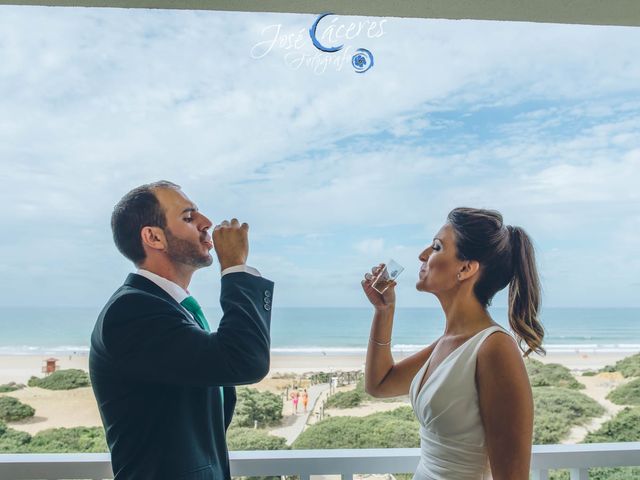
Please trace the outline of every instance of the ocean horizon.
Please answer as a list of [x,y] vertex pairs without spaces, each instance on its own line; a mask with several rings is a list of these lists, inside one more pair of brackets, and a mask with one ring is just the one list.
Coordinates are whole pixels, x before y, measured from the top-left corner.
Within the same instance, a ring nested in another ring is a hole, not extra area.
[[[289,307],[272,310],[272,353],[287,355],[358,355],[366,352],[373,310],[369,307],[341,308],[313,308]],[[90,336],[99,310],[85,307],[0,307],[0,355],[85,355],[89,352]],[[544,308],[540,317],[546,332],[543,347],[550,353],[640,353],[640,308]],[[443,333],[445,321],[443,311],[438,308],[397,308],[395,317],[392,347],[394,351],[408,353],[416,351],[431,343]],[[507,310],[503,307],[490,307],[490,313],[496,322],[508,329]],[[222,311],[218,308],[205,308],[205,313],[214,330],[217,326]]]

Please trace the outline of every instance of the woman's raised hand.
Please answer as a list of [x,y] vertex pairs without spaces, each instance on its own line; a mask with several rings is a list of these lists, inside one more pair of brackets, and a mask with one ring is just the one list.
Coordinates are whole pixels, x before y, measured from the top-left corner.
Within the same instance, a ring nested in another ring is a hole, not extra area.
[[396,300],[395,291],[395,287],[397,284],[395,281],[391,282],[387,289],[382,294],[373,288],[372,283],[385,265],[383,264],[379,264],[371,269],[371,273],[366,273],[361,283],[366,296],[374,307],[379,310],[386,310],[394,306]]

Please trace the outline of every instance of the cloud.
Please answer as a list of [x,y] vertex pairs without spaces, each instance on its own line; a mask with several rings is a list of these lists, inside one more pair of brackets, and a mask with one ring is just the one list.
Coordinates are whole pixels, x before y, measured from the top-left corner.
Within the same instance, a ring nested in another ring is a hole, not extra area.
[[[264,28],[278,24],[284,37],[306,31],[314,16],[177,11],[0,7],[0,89],[11,94],[0,97],[0,212],[10,233],[3,235],[0,268],[12,287],[0,289],[2,303],[73,303],[79,290],[90,304],[102,302],[129,268],[112,246],[108,220],[113,205],[130,187],[163,178],[178,182],[213,220],[237,216],[251,222],[252,258],[264,272],[278,278],[284,303],[302,305],[360,305],[359,278],[375,257],[392,255],[410,271],[418,254],[445,219],[449,209],[463,204],[500,208],[509,220],[525,225],[546,252],[562,240],[564,257],[577,261],[588,252],[579,247],[598,230],[630,257],[637,245],[626,219],[636,218],[640,111],[638,96],[640,33],[639,29],[498,22],[389,19],[381,37],[357,36],[347,47],[366,47],[374,53],[376,66],[364,75],[354,74],[347,61],[340,70],[327,63],[325,71],[303,64],[297,70],[287,63],[288,45],[282,40],[260,59],[251,58],[251,49],[271,33]],[[561,270],[549,269],[559,299],[572,297],[586,283],[576,276],[574,287],[559,281]],[[195,278],[195,291],[209,292],[217,280],[214,270]],[[406,304],[425,304],[406,274]],[[628,279],[614,253],[606,252],[613,274]],[[633,302],[631,289],[621,289],[615,300]],[[317,54],[307,41],[298,53]],[[33,281],[48,285],[33,294]],[[342,17],[336,21],[359,22],[361,18]]]
[[371,239],[365,239],[359,242],[355,245],[355,249],[360,253],[365,255],[380,254],[384,251],[385,241],[383,238],[373,238]]

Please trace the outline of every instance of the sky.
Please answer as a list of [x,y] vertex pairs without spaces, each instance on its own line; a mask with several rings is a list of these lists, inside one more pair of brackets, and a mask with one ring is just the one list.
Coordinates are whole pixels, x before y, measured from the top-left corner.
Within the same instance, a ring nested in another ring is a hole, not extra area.
[[[329,16],[320,23],[317,36],[326,45],[345,44],[341,52],[325,53],[314,48],[308,32],[315,15],[0,6],[0,216],[0,306],[102,306],[134,267],[114,247],[108,220],[114,205],[130,188],[159,179],[175,181],[214,223],[233,217],[250,223],[250,264],[275,282],[275,307],[367,306],[359,281],[372,265],[393,258],[406,268],[397,287],[399,307],[438,306],[435,296],[415,291],[420,251],[428,245],[452,208],[463,206],[498,209],[508,224],[522,226],[534,240],[543,290],[543,305],[558,307],[640,307],[640,265],[640,28],[496,22]],[[216,306],[219,295],[219,268],[217,263],[195,274],[190,289],[203,305]],[[356,48],[367,48],[375,58],[373,68],[356,74],[350,62]],[[507,303],[504,291],[493,300],[496,307]]]

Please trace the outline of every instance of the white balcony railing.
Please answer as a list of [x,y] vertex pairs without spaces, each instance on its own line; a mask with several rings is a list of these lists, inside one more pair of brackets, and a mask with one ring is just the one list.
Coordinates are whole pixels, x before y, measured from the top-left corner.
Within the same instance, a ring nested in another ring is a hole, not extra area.
[[[309,480],[311,475],[341,474],[343,480],[352,479],[355,474],[410,473],[415,470],[419,459],[419,449],[338,449],[334,450],[300,450],[231,452],[231,476],[264,476],[297,475],[302,480]],[[549,469],[570,469],[572,480],[587,480],[589,467],[609,467],[640,466],[640,442],[623,443],[610,443],[567,445],[537,445],[533,447],[531,468],[533,480],[547,480]],[[113,478],[108,454],[1,454],[0,459],[0,480],[36,480],[83,479],[100,480]]]

